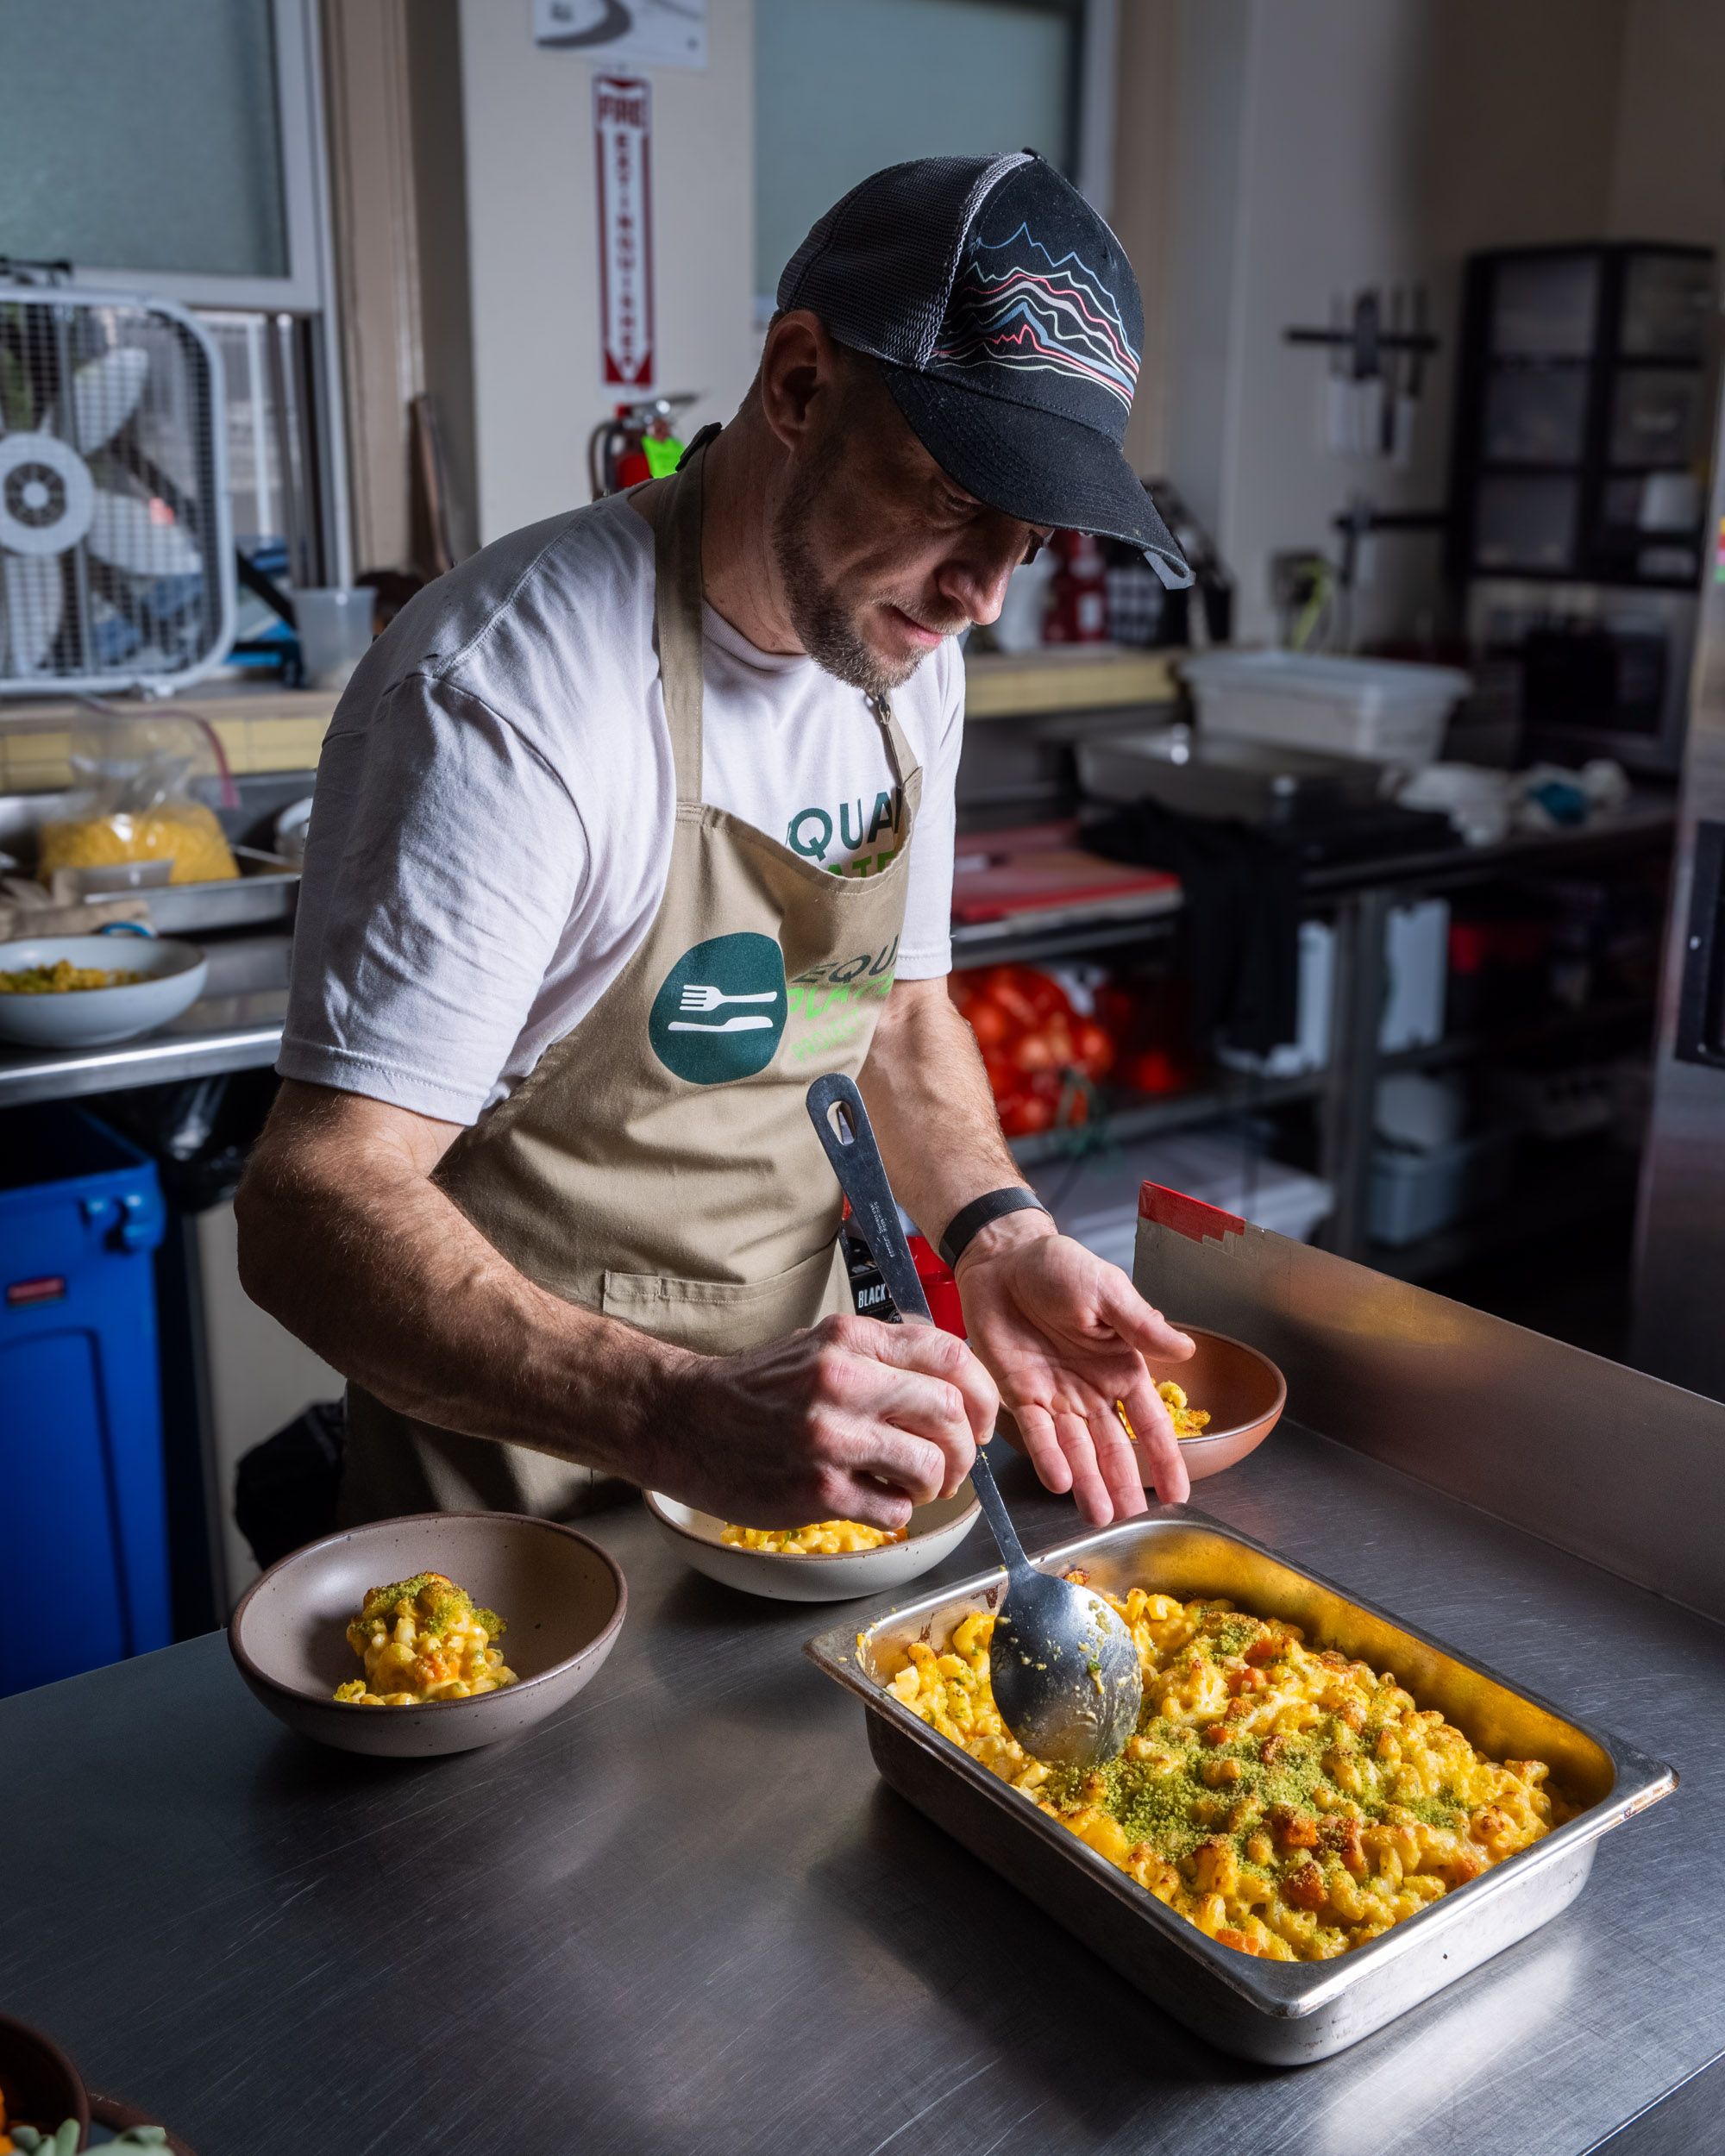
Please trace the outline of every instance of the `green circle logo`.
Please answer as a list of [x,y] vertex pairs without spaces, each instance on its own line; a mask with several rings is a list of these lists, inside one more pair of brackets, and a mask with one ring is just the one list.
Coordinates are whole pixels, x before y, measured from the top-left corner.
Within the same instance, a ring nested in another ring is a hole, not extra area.
[[784,1031],[788,1006],[782,953],[776,941],[757,932],[739,932],[703,942],[690,949],[671,968],[655,998],[649,1018],[649,1041],[659,1060],[679,1077],[696,1085],[713,1085],[756,1075],[770,1063]]

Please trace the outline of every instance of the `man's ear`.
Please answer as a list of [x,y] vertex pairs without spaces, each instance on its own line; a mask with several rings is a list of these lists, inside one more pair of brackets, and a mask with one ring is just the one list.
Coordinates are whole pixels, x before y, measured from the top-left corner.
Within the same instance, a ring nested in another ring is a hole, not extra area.
[[836,392],[841,365],[839,354],[821,319],[807,310],[794,310],[777,316],[769,327],[762,352],[758,379],[762,411],[775,437],[793,454],[806,446],[820,397]]

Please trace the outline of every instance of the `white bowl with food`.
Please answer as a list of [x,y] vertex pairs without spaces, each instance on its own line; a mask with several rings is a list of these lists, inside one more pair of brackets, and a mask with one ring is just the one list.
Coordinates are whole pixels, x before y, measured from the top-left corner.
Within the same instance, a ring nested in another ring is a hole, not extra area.
[[0,1040],[39,1049],[69,1050],[111,1044],[150,1032],[176,1018],[202,994],[209,972],[204,953],[189,943],[130,931],[18,938],[0,943]]
[[[856,1523],[830,1521],[793,1531],[743,1530],[655,1491],[646,1492],[647,1507],[662,1532],[690,1566],[724,1585],[768,1599],[800,1602],[819,1602],[859,1598],[901,1587],[938,1564],[966,1539],[980,1518],[980,1504],[968,1477],[953,1495],[913,1509],[908,1526],[899,1538],[874,1540],[882,1531],[857,1527]],[[831,1547],[847,1542],[869,1542],[873,1546]]]

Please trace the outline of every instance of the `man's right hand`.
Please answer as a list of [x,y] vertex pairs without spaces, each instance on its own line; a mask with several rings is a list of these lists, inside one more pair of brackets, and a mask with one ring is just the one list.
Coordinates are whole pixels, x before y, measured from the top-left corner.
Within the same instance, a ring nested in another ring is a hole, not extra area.
[[913,1507],[956,1492],[994,1427],[1000,1402],[994,1381],[963,1340],[924,1324],[893,1325],[859,1316],[835,1315],[762,1348],[726,1357],[689,1357],[668,1375],[656,1488],[733,1523],[752,1526],[790,1526],[842,1517],[890,1530],[904,1527]]

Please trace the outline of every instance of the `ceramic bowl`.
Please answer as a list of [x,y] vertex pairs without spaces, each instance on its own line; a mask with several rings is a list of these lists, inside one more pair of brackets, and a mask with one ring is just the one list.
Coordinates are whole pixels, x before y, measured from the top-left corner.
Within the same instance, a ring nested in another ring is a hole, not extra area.
[[[3,2096],[6,2117],[13,2126],[28,2123],[46,2135],[54,2132],[69,2118],[78,2122],[79,2150],[88,2147],[88,2130],[92,2124],[115,2134],[154,2123],[148,2115],[119,2099],[89,2090],[71,2059],[41,2032],[24,2023],[0,2015],[0,2096]],[[166,2128],[168,2156],[195,2156],[189,2144]]]
[[48,2134],[69,2117],[78,2120],[80,2132],[79,2148],[91,2121],[90,2103],[81,2077],[68,2057],[44,2034],[27,2024],[0,2015],[0,2095],[3,2095],[6,2118],[14,2124],[28,2124]]
[[663,1532],[689,1565],[721,1583],[764,1598],[798,1602],[821,1602],[858,1598],[900,1587],[933,1567],[963,1542],[980,1518],[980,1506],[968,1477],[953,1496],[913,1509],[906,1541],[865,1551],[831,1555],[778,1554],[731,1546],[721,1542],[722,1520],[650,1490],[645,1496],[648,1508]]
[[198,948],[181,941],[126,932],[77,937],[27,937],[0,943],[0,973],[68,961],[75,967],[140,973],[147,977],[133,984],[46,993],[0,993],[0,1040],[41,1049],[66,1050],[110,1044],[146,1034],[179,1016],[203,993],[209,967]]
[[1187,1362],[1149,1363],[1152,1380],[1172,1379],[1185,1389],[1191,1407],[1209,1411],[1211,1420],[1202,1436],[1181,1440],[1181,1452],[1193,1482],[1228,1469],[1258,1447],[1273,1429],[1286,1405],[1286,1382],[1278,1367],[1257,1350],[1227,1335],[1170,1319],[1195,1341],[1195,1353]]
[[[291,1554],[264,1573],[242,1600],[229,1626],[229,1645],[242,1677],[257,1699],[289,1727],[321,1743],[374,1756],[422,1757],[473,1749],[518,1733],[555,1712],[592,1680],[615,1643],[626,1608],[626,1587],[620,1569],[600,1546],[571,1528],[543,1520],[499,1513],[452,1513],[405,1516],[335,1533]],[[340,1703],[331,1696],[338,1685],[362,1673],[344,1631],[370,1588],[430,1570],[442,1572],[506,1620],[501,1644],[518,1684],[467,1699],[396,1706]]]

